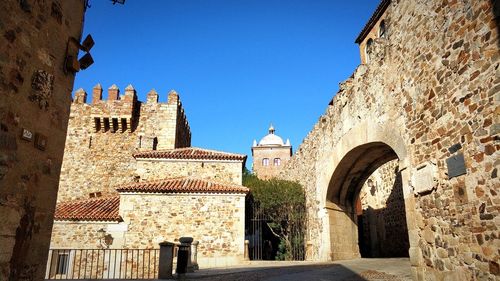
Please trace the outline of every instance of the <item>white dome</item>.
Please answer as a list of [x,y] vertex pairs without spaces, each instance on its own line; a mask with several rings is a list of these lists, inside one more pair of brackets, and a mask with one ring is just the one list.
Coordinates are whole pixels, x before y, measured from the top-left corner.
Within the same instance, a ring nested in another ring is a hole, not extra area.
[[275,130],[272,124],[271,123],[269,130],[269,134],[262,138],[259,143],[259,146],[270,146],[268,145],[275,146],[283,146],[285,145],[282,138],[274,134]]
[[284,144],[282,138],[272,133],[270,133],[260,140],[259,145],[278,145],[283,146]]

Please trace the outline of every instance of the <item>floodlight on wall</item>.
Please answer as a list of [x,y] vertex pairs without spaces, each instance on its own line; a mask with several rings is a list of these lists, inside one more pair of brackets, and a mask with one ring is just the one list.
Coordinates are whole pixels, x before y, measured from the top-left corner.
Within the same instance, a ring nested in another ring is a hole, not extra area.
[[81,49],[88,53],[92,47],[93,47],[95,43],[91,35],[89,34],[84,40],[81,45]]
[[94,61],[90,53],[86,53],[83,57],[78,60],[80,68],[80,69],[84,70],[94,63]]
[[117,3],[122,4],[126,3],[125,2],[125,0],[111,0],[113,4],[113,5]]
[[[83,41],[80,45],[78,40],[71,36],[68,41],[64,65],[64,69],[65,73],[72,72],[70,73],[75,73],[82,69],[86,69],[95,62],[89,52],[92,47],[93,47],[95,43],[90,33]],[[79,59],[73,54],[78,54],[79,49],[87,53]]]

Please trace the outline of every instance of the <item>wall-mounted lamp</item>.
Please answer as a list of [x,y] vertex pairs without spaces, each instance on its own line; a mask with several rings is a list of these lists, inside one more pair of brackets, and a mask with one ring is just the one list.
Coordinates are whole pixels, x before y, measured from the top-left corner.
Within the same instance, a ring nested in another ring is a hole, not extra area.
[[112,238],[111,234],[107,234],[105,229],[103,228],[102,228],[97,231],[98,235],[99,241],[100,246],[106,249],[110,248],[109,247],[113,242],[113,236]]
[[98,233],[98,234],[100,240],[105,238],[106,232],[104,229],[105,228],[102,228],[97,231]]
[[[73,37],[70,37],[67,44],[66,54],[64,66],[64,70],[67,74],[67,72],[75,73],[82,69],[84,70],[94,63],[93,59],[89,52],[92,47],[93,47],[95,43],[90,33],[84,40],[81,45],[78,40]],[[78,50],[83,50],[86,54],[79,59],[71,54],[78,54]]]

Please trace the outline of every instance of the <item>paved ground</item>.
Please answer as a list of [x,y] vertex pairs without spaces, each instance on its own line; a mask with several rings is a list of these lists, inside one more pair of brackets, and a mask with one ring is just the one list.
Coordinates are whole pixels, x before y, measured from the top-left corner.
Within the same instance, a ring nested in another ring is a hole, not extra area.
[[297,262],[251,262],[244,267],[238,267],[222,269],[212,269],[200,270],[194,273],[188,274],[184,280],[207,280],[220,281],[224,280],[247,281],[275,281],[279,280],[294,281],[314,280],[323,281],[329,280],[350,281],[363,281],[367,280],[380,281],[402,281],[411,280],[409,259],[405,258],[394,258],[392,259],[361,259],[323,263]]
[[314,281],[326,281],[330,280],[341,281],[404,281],[411,280],[409,258],[393,258],[391,259],[361,259],[323,263],[299,261],[291,262],[265,261],[252,261],[238,267],[207,269],[202,269],[188,274],[182,278],[176,278],[176,280],[225,281]]

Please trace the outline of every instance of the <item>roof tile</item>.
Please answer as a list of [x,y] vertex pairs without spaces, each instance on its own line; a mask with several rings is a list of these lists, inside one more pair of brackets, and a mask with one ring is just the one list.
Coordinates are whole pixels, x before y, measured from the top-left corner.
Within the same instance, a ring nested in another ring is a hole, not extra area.
[[148,159],[171,159],[194,160],[223,160],[244,161],[247,157],[246,155],[230,153],[193,147],[188,147],[186,148],[182,148],[166,150],[157,150],[138,152],[132,155],[137,159],[145,158]]
[[55,214],[55,220],[70,221],[120,221],[122,220],[119,214],[119,208],[120,200],[119,196],[115,196],[111,197],[104,197],[73,201],[62,202],[57,204]]
[[381,17],[391,2],[391,0],[381,0],[381,1],[366,24],[365,25],[356,39],[354,42],[358,44],[362,42],[366,36],[371,30],[380,17]]
[[202,179],[185,177],[181,178],[167,179],[153,181],[141,182],[124,185],[117,187],[118,192],[137,192],[160,193],[192,193],[196,192],[205,193],[248,193],[249,189],[246,187],[239,185],[225,183]]

